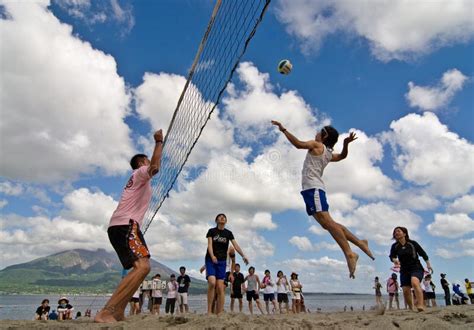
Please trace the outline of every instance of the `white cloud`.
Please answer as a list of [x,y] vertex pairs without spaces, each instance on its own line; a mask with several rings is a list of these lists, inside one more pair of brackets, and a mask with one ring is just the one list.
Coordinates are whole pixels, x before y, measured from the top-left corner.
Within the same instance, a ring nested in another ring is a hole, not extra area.
[[474,195],[470,194],[472,195],[466,195],[462,196],[455,200],[447,207],[446,211],[450,213],[464,213],[469,214],[474,212]]
[[[394,184],[390,178],[383,173],[380,167],[375,165],[383,160],[383,146],[376,138],[367,136],[364,132],[358,130],[352,129],[359,138],[349,145],[349,153],[347,158],[340,162],[330,164],[325,170],[323,179],[325,180],[327,189],[330,193],[351,194],[364,198],[391,197],[395,196]],[[336,154],[341,151],[344,138],[349,135],[345,133],[340,135],[338,142],[333,149]],[[346,195],[343,209],[348,210],[352,206],[356,206],[357,202],[349,200]],[[330,206],[332,201],[328,200]]]
[[313,248],[312,244],[308,238],[303,236],[294,236],[290,238],[289,243],[297,247],[299,250],[304,251],[311,251]]
[[123,36],[129,33],[135,25],[135,19],[131,3],[126,3],[125,5],[121,6],[119,1],[115,0],[103,1],[98,2],[89,0],[52,0],[52,2],[56,4],[74,18],[78,19],[90,26],[96,24],[108,22],[113,22],[119,26],[121,35]]
[[8,201],[4,199],[0,199],[0,209],[4,208],[8,203]]
[[[46,8],[48,1],[28,3],[5,2],[5,8],[12,19],[0,20],[2,64],[1,73],[2,107],[2,124],[0,128],[2,139],[3,152],[11,156],[0,159],[1,175],[7,178],[35,182],[54,182],[75,179],[82,173],[93,173],[97,168],[108,174],[123,173],[128,167],[128,160],[133,152],[128,126],[123,121],[128,114],[130,98],[123,79],[117,74],[116,62],[112,57],[92,48],[90,44],[82,41],[72,34],[72,27],[62,23]],[[94,146],[94,154],[90,152],[90,146]],[[24,54],[36,54],[31,57]]]
[[392,242],[392,231],[397,226],[402,226],[407,228],[411,237],[415,238],[417,229],[422,222],[422,220],[419,216],[407,209],[399,209],[383,202],[379,202],[361,206],[348,215],[341,219],[341,223],[356,230],[356,234],[361,236],[361,239],[368,239],[369,243],[374,242],[381,245],[390,245]]
[[399,207],[412,210],[417,210],[421,211],[434,209],[439,206],[440,202],[433,195],[426,192],[422,190],[412,189],[399,191],[394,199],[399,202]]
[[86,188],[81,188],[68,193],[63,199],[64,210],[61,213],[62,216],[69,219],[74,219],[83,223],[87,223],[100,226],[106,228],[108,225],[113,212],[119,203],[112,198],[100,191],[92,192]]
[[322,45],[325,38],[341,32],[364,38],[369,42],[372,52],[379,60],[386,61],[394,59],[404,60],[426,54],[444,46],[466,42],[474,36],[473,5],[470,0],[413,1],[407,0],[350,1],[344,0],[326,1],[294,0],[280,0],[277,5],[276,12],[278,19],[285,24],[288,33],[297,37],[302,44],[303,52],[317,51]]
[[446,125],[442,124],[434,113],[426,112],[422,114],[410,114],[390,124],[391,131],[384,133],[383,138],[391,144],[395,161],[395,167],[402,175],[404,179],[420,186],[426,186],[427,193],[445,197],[452,197],[467,193],[474,187],[474,145],[465,139],[450,131]]
[[[349,292],[367,293],[367,282],[372,281],[375,270],[373,266],[366,265],[361,262],[358,263],[355,280],[350,280],[350,287],[348,286],[349,276],[346,262],[325,256],[318,259],[304,259],[296,258],[282,261],[281,265],[287,269],[287,273],[294,271],[299,274],[299,278],[303,286],[304,292]],[[314,280],[317,275],[318,281]]]
[[446,259],[460,258],[465,257],[474,257],[474,237],[469,239],[462,239],[457,242],[453,243],[441,248],[436,248],[436,255]]
[[415,85],[411,80],[408,84],[409,92],[405,95],[411,107],[417,107],[425,111],[435,111],[448,105],[454,96],[456,92],[460,91],[468,78],[456,69],[452,69],[445,72],[438,86],[430,87],[424,87]]
[[435,221],[427,226],[428,231],[431,235],[436,236],[451,238],[456,238],[464,236],[474,231],[474,220],[470,218],[467,214],[458,213],[456,214],[434,214]]
[[29,261],[36,258],[41,257],[66,250],[79,248],[88,249],[104,248],[110,251],[112,249],[108,240],[107,234],[103,227],[77,221],[73,219],[66,219],[61,217],[49,218],[44,216],[30,217],[24,217],[13,215],[0,215],[0,247],[4,256],[0,259],[0,268],[10,265]]
[[311,225],[309,229],[310,232],[316,235],[323,236],[321,235],[326,235],[328,232],[325,230],[319,225]]
[[322,250],[340,251],[340,248],[337,243],[320,242],[313,244],[307,237],[303,236],[294,236],[290,238],[289,243],[295,246],[301,251],[312,251],[314,252]]
[[23,193],[23,189],[24,190],[22,185],[17,183],[13,183],[6,181],[2,181],[4,182],[0,182],[0,193],[7,195],[14,196],[18,196]]

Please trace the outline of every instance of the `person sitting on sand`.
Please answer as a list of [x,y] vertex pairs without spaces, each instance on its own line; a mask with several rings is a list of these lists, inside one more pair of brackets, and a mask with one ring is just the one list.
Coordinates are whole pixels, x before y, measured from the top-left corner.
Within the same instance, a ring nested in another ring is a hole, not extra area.
[[261,306],[259,298],[259,290],[261,286],[261,283],[259,279],[258,275],[255,274],[255,269],[252,265],[248,270],[249,274],[245,278],[244,280],[247,284],[244,290],[245,290],[249,308],[249,312],[253,315],[253,308],[252,299],[256,302],[257,307],[260,311],[263,316],[264,312]]
[[65,297],[61,297],[58,301],[58,309],[57,307],[58,315],[58,319],[61,320],[71,320],[73,317],[73,313],[74,309],[72,305],[69,304],[69,300]]
[[41,304],[37,309],[35,315],[35,320],[48,320],[49,316],[50,308],[48,299],[44,299]]
[[305,141],[301,141],[293,135],[280,123],[272,120],[272,124],[278,126],[279,130],[283,133],[290,143],[298,149],[303,149],[308,150],[306,156],[303,166],[302,177],[302,196],[305,202],[307,214],[313,217],[323,228],[329,232],[343,251],[349,270],[349,278],[355,278],[356,267],[359,256],[351,250],[349,242],[353,243],[374,260],[372,253],[369,248],[367,240],[361,240],[357,237],[344,226],[334,221],[329,212],[329,206],[326,199],[326,188],[322,177],[325,167],[331,162],[337,162],[346,158],[348,154],[348,148],[349,144],[357,139],[355,133],[350,133],[348,137],[344,139],[342,152],[339,154],[333,153],[333,149],[339,137],[339,133],[331,126],[326,126],[315,136],[314,140]]
[[[216,227],[210,228],[206,234],[207,242],[208,242],[205,260],[207,280],[208,280],[208,315],[212,314],[214,300],[216,290],[218,296],[217,303],[216,314],[222,313],[224,309],[225,295],[225,290],[224,283],[226,271],[229,243],[231,243],[235,249],[242,257],[245,264],[248,264],[248,260],[244,253],[236,241],[232,232],[225,228],[227,221],[226,215],[221,213],[215,217]],[[233,273],[234,269],[231,269],[231,277]]]
[[395,300],[396,305],[398,310],[399,308],[400,310],[399,300],[398,296],[399,298],[398,290],[399,292],[399,287],[397,279],[397,275],[396,273],[392,273],[391,277],[389,277],[386,284],[386,288],[387,292],[389,295],[389,309],[393,309],[393,300]]
[[301,307],[301,292],[302,286],[299,280],[298,279],[298,274],[294,272],[291,275],[289,284],[291,289],[292,295],[292,310],[294,314],[300,313]]
[[[433,271],[427,254],[417,242],[410,239],[407,228],[398,226],[393,231],[393,237],[396,241],[391,248],[389,258],[396,266],[400,265],[400,278],[405,300],[412,311],[416,307],[418,311],[424,311],[424,306],[423,293],[420,284],[423,278],[424,270],[419,260],[419,255],[425,260],[428,270]],[[411,291],[413,287],[416,299],[416,303],[414,306]]]
[[279,307],[279,310],[281,314],[283,313],[282,308],[282,303],[286,304],[285,305],[286,314],[290,313],[289,312],[289,302],[288,297],[289,285],[288,281],[286,277],[280,269],[277,273],[277,299]]

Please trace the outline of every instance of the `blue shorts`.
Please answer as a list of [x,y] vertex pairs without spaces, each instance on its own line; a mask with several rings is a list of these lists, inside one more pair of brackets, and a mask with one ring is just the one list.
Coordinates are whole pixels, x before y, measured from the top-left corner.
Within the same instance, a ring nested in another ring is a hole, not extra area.
[[422,270],[413,270],[415,271],[401,272],[400,273],[400,286],[402,287],[406,286],[411,287],[411,278],[414,277],[418,278],[420,282],[423,280],[424,275],[424,271]]
[[206,272],[206,278],[210,276],[214,276],[217,280],[224,280],[226,276],[226,268],[227,264],[226,260],[218,260],[217,264],[213,263],[211,259],[206,258],[205,260]]
[[310,189],[302,191],[301,194],[302,195],[306,205],[306,211],[309,216],[311,216],[318,212],[327,211],[329,210],[329,206],[326,198],[326,194],[324,190],[318,189],[312,188],[314,189]]

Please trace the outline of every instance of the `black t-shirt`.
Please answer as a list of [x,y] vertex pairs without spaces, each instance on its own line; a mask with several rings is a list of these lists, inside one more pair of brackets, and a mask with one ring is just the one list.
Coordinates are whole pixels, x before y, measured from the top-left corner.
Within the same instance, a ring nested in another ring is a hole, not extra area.
[[50,306],[45,307],[41,306],[39,306],[36,311],[36,314],[40,315],[40,316],[44,314],[49,314],[50,308]]
[[233,288],[233,292],[235,293],[237,292],[241,292],[241,286],[244,282],[245,280],[243,274],[239,272],[234,272],[233,276],[234,276]]
[[419,270],[423,271],[423,268],[419,260],[419,255],[426,261],[429,259],[426,253],[416,241],[411,240],[407,240],[404,246],[398,242],[394,243],[391,248],[390,255],[390,259],[398,258],[400,265],[400,273],[415,271]]
[[[208,234],[207,232],[206,238],[212,237],[212,244],[214,256],[219,260],[227,260],[227,254],[229,243],[230,241],[234,240],[234,236],[233,236],[232,232],[226,229],[220,230],[216,227],[209,229]],[[209,251],[206,252],[206,258],[210,258]]]
[[189,286],[189,285],[191,281],[190,277],[187,275],[183,275],[185,276],[180,275],[177,279],[178,285],[179,285],[178,290],[179,293],[183,293],[188,292]]
[[444,289],[444,291],[448,292],[450,291],[448,281],[444,278],[443,277],[440,281],[443,289]]

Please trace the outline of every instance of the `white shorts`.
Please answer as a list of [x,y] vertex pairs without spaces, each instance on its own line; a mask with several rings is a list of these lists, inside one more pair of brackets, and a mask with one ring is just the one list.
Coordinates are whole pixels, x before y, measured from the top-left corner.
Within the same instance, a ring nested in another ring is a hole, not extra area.
[[178,304],[180,305],[182,304],[187,305],[188,303],[188,293],[186,292],[184,293],[178,293]]
[[299,292],[292,292],[292,300],[301,300],[301,293]]

